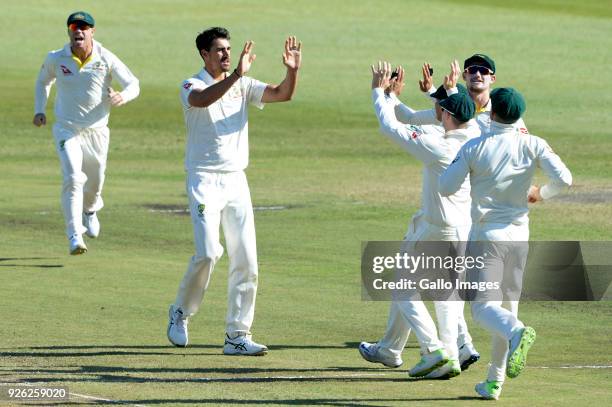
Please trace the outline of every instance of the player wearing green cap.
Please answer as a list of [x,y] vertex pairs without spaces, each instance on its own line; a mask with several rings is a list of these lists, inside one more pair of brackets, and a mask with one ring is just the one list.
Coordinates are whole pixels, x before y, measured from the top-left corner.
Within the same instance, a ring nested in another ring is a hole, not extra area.
[[[441,197],[438,191],[438,177],[448,165],[463,143],[475,135],[468,125],[474,113],[475,105],[466,93],[455,94],[438,102],[437,114],[445,130],[444,136],[427,126],[405,125],[397,120],[393,101],[386,97],[383,90],[389,86],[390,68],[389,63],[379,63],[378,68],[373,67],[372,97],[381,131],[424,164],[423,175],[422,208],[411,221],[403,249],[412,254],[418,241],[444,241],[455,242],[466,241],[469,228],[469,208],[470,204],[468,183],[451,198]],[[458,307],[454,301],[434,301],[440,332],[439,338],[435,325],[420,297],[417,293],[407,301],[392,301],[388,328],[384,338],[376,344],[361,342],[359,350],[364,359],[394,367],[402,364],[401,357],[410,329],[414,330],[421,347],[422,360],[409,371],[412,377],[434,378],[453,377],[461,372],[458,355],[457,336]]]
[[[70,42],[61,49],[49,52],[41,68],[36,82],[35,95],[35,112],[33,123],[37,128],[47,123],[45,112],[51,86],[55,83],[57,87],[53,133],[63,175],[62,202],[70,254],[75,255],[85,253],[87,248],[81,234],[94,238],[100,234],[100,225],[96,214],[103,206],[102,194],[109,142],[109,130],[107,126],[111,106],[121,106],[139,95],[139,82],[123,62],[99,43],[93,40],[95,29],[95,20],[88,12],[80,11],[71,14],[67,20],[68,34]],[[124,90],[117,92],[110,87],[113,79],[117,80]]]
[[[520,296],[522,277],[527,258],[529,233],[528,202],[535,202],[553,197],[571,185],[572,179],[570,171],[544,140],[528,133],[515,125],[526,109],[525,100],[519,92],[511,88],[499,88],[491,92],[491,119],[490,132],[465,144],[451,164],[440,178],[440,193],[444,196],[451,196],[462,188],[468,175],[471,186],[472,204],[472,226],[468,251],[471,256],[484,256],[486,260],[483,270],[468,270],[468,280],[475,281],[494,274],[503,284],[498,292],[492,291],[471,301],[473,318],[492,334],[492,359],[486,380],[476,385],[476,390],[483,398],[498,399],[506,375],[511,378],[518,376],[525,366],[528,351],[535,340],[535,331],[530,327],[526,327],[518,318],[518,300]],[[530,186],[535,172],[539,166],[551,181],[540,188]]]
[[[375,343],[362,342],[359,349],[363,358],[371,362],[381,363],[390,367],[396,367],[402,363],[400,355],[410,332],[410,328],[402,314],[418,315],[419,319],[428,321],[423,326],[435,326],[426,307],[420,307],[415,308],[414,303],[403,301],[394,301],[391,305],[384,337],[379,341]],[[451,63],[451,73],[445,77],[444,84],[430,95],[436,102],[433,109],[416,111],[401,103],[397,97],[401,92],[404,86],[404,70],[400,66],[396,69],[389,86],[385,91],[388,101],[394,108],[395,117],[402,123],[416,125],[425,123],[430,125],[423,125],[421,129],[426,133],[431,134],[437,133],[439,137],[444,136],[446,131],[442,125],[442,101],[448,97],[446,87],[456,86],[457,92],[468,96],[467,89],[462,85],[449,82],[454,68],[458,73],[457,62]],[[459,349],[459,360],[462,371],[479,360],[480,356],[473,344],[463,313],[463,301],[458,300],[448,304],[439,302],[436,307],[440,329],[446,333],[446,306],[458,306],[457,317],[457,345]],[[465,225],[470,224],[469,213],[470,204],[469,199],[469,190],[465,194],[468,200],[458,207],[463,209],[462,213],[456,213],[455,217],[462,220]],[[470,116],[464,134],[469,138],[479,137],[480,133],[480,128]],[[427,212],[439,210],[433,207],[441,205],[439,200],[431,199],[423,202],[423,211]],[[467,228],[463,240],[467,240]],[[409,308],[402,312],[400,308]],[[436,179],[431,180],[435,185]]]
[[[488,131],[491,123],[490,113],[491,111],[491,102],[490,95],[493,85],[496,81],[496,66],[494,60],[490,57],[481,53],[477,53],[467,58],[464,62],[462,72],[456,60],[451,66],[451,72],[445,78],[445,87],[448,95],[458,92],[455,86],[460,76],[464,79],[469,94],[476,106],[475,122],[480,127],[482,132]],[[421,90],[431,97],[437,90],[434,86],[429,64],[425,63],[422,70],[423,78],[419,83]],[[527,131],[526,126],[521,117],[513,125]],[[432,124],[427,121],[422,124]]]

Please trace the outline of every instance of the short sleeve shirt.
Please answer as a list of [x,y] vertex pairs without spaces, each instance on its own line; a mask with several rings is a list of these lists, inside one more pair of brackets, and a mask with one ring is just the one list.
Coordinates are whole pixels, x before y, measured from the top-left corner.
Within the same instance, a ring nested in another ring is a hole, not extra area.
[[249,77],[242,77],[219,99],[207,107],[203,108],[191,106],[188,100],[189,94],[194,90],[202,90],[217,83],[206,70],[202,69],[198,74],[182,82],[180,98],[183,108],[185,122],[187,130],[187,141],[185,161],[185,167],[187,171],[197,171],[202,170],[227,172],[244,170],[248,165],[248,105],[252,104],[261,109],[263,108],[262,98],[267,84]]

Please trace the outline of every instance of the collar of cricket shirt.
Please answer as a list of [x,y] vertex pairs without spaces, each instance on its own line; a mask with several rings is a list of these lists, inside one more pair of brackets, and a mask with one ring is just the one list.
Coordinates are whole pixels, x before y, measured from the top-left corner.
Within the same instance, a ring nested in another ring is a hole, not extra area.
[[476,109],[475,115],[476,114],[478,114],[487,112],[491,111],[491,100],[489,97],[489,99],[485,105],[479,109]]
[[71,48],[70,43],[67,43],[64,48],[64,54],[74,60],[79,70],[88,63],[92,61],[95,57],[95,56],[100,54],[101,44],[94,40],[93,41],[92,52],[83,62],[73,53]]
[[[204,66],[199,73],[197,75],[205,84],[209,85],[213,85],[218,82],[215,81],[215,80],[205,68]],[[227,78],[231,72],[229,74],[225,71],[225,77]]]
[[492,120],[491,123],[491,132],[498,131],[508,131],[514,129],[516,126],[516,122],[514,123],[508,124],[502,123]]
[[470,134],[470,130],[467,128],[462,129],[460,128],[461,129],[456,129],[448,131],[445,133],[445,137],[448,138],[453,138],[457,139],[461,141],[471,138]]

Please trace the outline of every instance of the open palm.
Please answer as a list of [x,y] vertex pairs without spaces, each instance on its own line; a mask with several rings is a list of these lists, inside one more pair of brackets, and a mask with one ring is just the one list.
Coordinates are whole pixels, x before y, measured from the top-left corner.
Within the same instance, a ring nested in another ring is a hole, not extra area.
[[283,63],[287,68],[296,70],[300,67],[301,63],[301,42],[298,42],[295,36],[291,36],[286,39],[285,43],[285,47],[283,55]]

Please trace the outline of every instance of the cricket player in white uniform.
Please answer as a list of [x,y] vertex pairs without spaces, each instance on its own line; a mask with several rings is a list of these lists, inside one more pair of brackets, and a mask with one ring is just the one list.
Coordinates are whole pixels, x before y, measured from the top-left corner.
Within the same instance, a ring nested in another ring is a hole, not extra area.
[[[478,129],[470,128],[467,123],[473,117],[475,105],[466,93],[459,93],[439,101],[436,105],[438,116],[444,127],[445,134],[423,127],[405,125],[397,120],[394,110],[395,102],[385,96],[384,89],[389,86],[390,66],[386,63],[379,63],[378,68],[373,67],[372,98],[382,132],[424,163],[423,174],[422,209],[412,218],[406,237],[404,249],[412,253],[418,241],[445,241],[458,242],[467,240],[471,222],[469,215],[470,201],[468,180],[452,197],[441,197],[438,191],[438,178],[465,142],[479,135]],[[382,363],[393,368],[402,364],[401,355],[412,327],[421,345],[422,360],[409,371],[412,377],[436,378],[453,377],[461,373],[458,355],[457,339],[459,306],[453,301],[434,301],[440,332],[440,339],[434,323],[421,298],[413,300],[392,302],[387,330],[384,339],[374,344],[362,342],[359,347],[360,354],[368,361]],[[400,81],[404,72],[400,68]]]
[[[450,66],[450,73],[444,77],[445,85],[436,89],[433,85],[432,72],[431,66],[426,62],[422,67],[422,73],[423,79],[419,81],[419,88],[434,101],[455,93],[459,92],[458,80],[460,73],[466,84],[468,93],[476,105],[475,118],[468,123],[469,127],[478,127],[481,133],[488,132],[491,122],[490,118],[491,104],[490,98],[491,86],[496,82],[496,68],[494,60],[487,55],[478,53],[471,56],[464,61],[462,73],[456,60]],[[400,122],[416,125],[432,125],[431,129],[443,132],[436,114],[435,109],[421,110],[417,111],[402,103],[391,94],[392,99],[396,101],[395,110],[396,116]],[[472,338],[468,330],[463,314],[463,302],[456,302],[460,306],[459,321],[459,333],[458,338],[459,354],[462,370],[466,369],[473,363],[479,360],[480,356],[474,347]],[[514,125],[527,133],[526,125],[520,118]]]
[[199,34],[196,40],[197,49],[204,62],[204,68],[197,74],[183,82],[180,94],[188,136],[186,151],[187,190],[194,232],[196,253],[192,258],[181,283],[174,304],[170,305],[167,337],[172,344],[185,347],[188,343],[187,319],[198,311],[215,265],[224,252],[219,240],[219,228],[222,224],[229,258],[228,305],[226,321],[226,334],[223,353],[230,355],[266,355],[268,347],[254,342],[251,337],[251,326],[253,322],[258,275],[254,218],[249,188],[244,171],[248,164],[248,104],[262,109],[265,103],[289,101],[295,92],[301,60],[301,44],[292,36],[285,41],[283,62],[287,69],[285,79],[278,85],[269,85],[246,76],[255,58],[252,41],[248,41],[241,52],[236,69],[231,70],[231,52],[229,32],[225,28],[213,27]]
[[[491,94],[491,119],[490,132],[465,144],[446,171],[440,178],[440,193],[445,196],[451,196],[462,187],[469,173],[472,201],[472,226],[468,251],[473,256],[485,256],[485,268],[479,272],[499,271],[506,285],[501,290],[503,297],[492,300],[476,300],[471,303],[473,318],[492,333],[492,359],[486,380],[476,385],[476,390],[483,398],[498,399],[506,375],[511,378],[518,376],[525,366],[527,353],[535,339],[535,331],[530,327],[526,327],[518,318],[518,301],[528,249],[525,245],[529,238],[528,217],[528,202],[535,202],[551,198],[571,185],[572,179],[570,171],[544,140],[525,132],[515,125],[525,110],[525,103],[521,94],[511,88],[497,88]],[[540,188],[531,185],[536,168],[541,168],[551,181]],[[479,277],[477,272],[467,274],[474,281]],[[511,285],[506,283],[509,276],[513,276]],[[498,242],[519,242],[511,245]]]
[[[90,14],[80,11],[69,15],[67,22],[70,42],[61,49],[49,52],[40,70],[35,87],[35,113],[32,124],[39,127],[47,123],[45,112],[51,86],[56,82],[57,90],[55,106],[56,121],[53,127],[53,134],[63,173],[62,202],[70,253],[74,256],[88,251],[81,234],[85,233],[93,239],[100,234],[100,224],[96,214],[103,206],[102,194],[109,143],[108,121],[111,106],[121,106],[139,95],[139,81],[119,58],[93,39],[95,31],[95,20]],[[124,89],[120,92],[114,91],[110,86],[114,78]]]
[[[404,71],[401,67],[396,70],[397,78],[391,81],[390,87],[385,90],[390,103],[394,106],[395,117],[402,123],[414,125],[423,125],[421,131],[430,134],[439,133],[440,137],[444,136],[445,130],[441,122],[441,111],[438,102],[446,98],[451,94],[461,92],[467,94],[466,88],[457,83],[458,73],[455,61],[451,66],[451,73],[444,78],[444,84],[429,95],[436,101],[435,107],[429,110],[415,111],[400,102],[397,96],[401,93],[404,86]],[[392,303],[384,339],[375,344],[363,342],[359,349],[362,356],[367,360],[382,363],[389,367],[398,367],[402,363],[400,358],[401,352],[389,350],[396,349],[403,343],[405,344],[410,332],[410,328],[399,309],[404,305],[411,308],[411,312],[422,312],[427,314],[422,317],[431,321],[429,313],[425,307],[414,309],[411,304],[402,301]],[[457,344],[459,348],[459,362],[462,370],[468,369],[470,365],[478,361],[480,357],[473,344],[463,313],[463,301],[456,301],[455,305],[459,308],[457,314],[458,327]],[[466,131],[471,139],[480,135],[480,128],[472,118],[467,123],[468,127]],[[463,206],[466,226],[470,223],[469,216],[470,203],[468,202]],[[439,205],[439,200],[433,200],[424,204]]]
[[[470,124],[476,124],[480,127],[482,132],[488,131],[491,121],[490,117],[491,105],[490,97],[491,87],[496,81],[496,66],[494,60],[487,55],[478,53],[471,56],[464,61],[462,73],[456,60],[451,65],[451,71],[445,79],[449,81],[448,90],[448,95],[458,92],[451,84],[456,83],[460,73],[466,84],[469,94],[476,105],[475,122]],[[396,113],[400,121],[423,125],[428,124],[436,124],[435,116],[433,109],[428,110],[416,111],[405,105],[397,105]],[[426,63],[422,68],[423,79],[418,82],[422,92],[431,97],[437,90],[433,84],[430,65]],[[514,125],[527,130],[523,120],[519,119]]]

